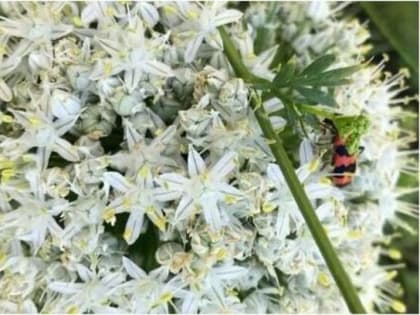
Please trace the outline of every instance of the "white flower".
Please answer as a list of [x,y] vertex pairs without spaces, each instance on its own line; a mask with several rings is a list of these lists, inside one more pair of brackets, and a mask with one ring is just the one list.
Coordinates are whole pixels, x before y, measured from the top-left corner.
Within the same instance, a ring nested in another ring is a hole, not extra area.
[[144,31],[142,23],[139,19],[133,19],[131,27],[136,35],[127,34],[123,36],[123,31],[117,32],[120,28],[116,24],[114,32],[118,35],[114,38],[109,38],[108,34],[104,34],[96,38],[97,44],[112,58],[103,59],[99,59],[92,72],[90,78],[92,80],[101,80],[117,74],[124,71],[124,81],[130,93],[136,88],[143,74],[151,74],[163,77],[169,77],[174,75],[169,66],[157,60],[151,48],[158,49],[162,44],[158,41],[153,41],[144,37]]
[[176,276],[171,279],[167,279],[169,275],[166,268],[162,267],[155,269],[148,274],[129,259],[125,257],[122,258],[124,268],[128,274],[133,279],[128,281],[120,286],[123,291],[130,296],[131,303],[130,311],[136,313],[168,313],[169,305],[175,306],[173,299],[183,296],[185,284],[182,280],[180,276]]
[[65,119],[53,121],[40,111],[33,113],[17,111],[12,111],[16,120],[25,128],[25,131],[21,137],[15,141],[19,144],[18,153],[24,153],[32,147],[38,147],[38,157],[41,164],[41,168],[46,168],[51,152],[54,151],[64,158],[69,161],[77,161],[79,158],[77,150],[67,141],[60,137],[71,129],[76,120],[77,117],[66,117]]
[[91,311],[100,313],[104,312],[119,312],[118,308],[107,305],[117,295],[118,287],[125,279],[125,275],[120,272],[110,272],[105,275],[98,274],[84,266],[80,264],[77,267],[77,272],[82,282],[73,282],[73,283],[57,281],[48,284],[48,289],[62,294],[66,296],[65,306],[67,311],[71,310],[81,312],[81,313]]
[[125,230],[123,235],[128,244],[134,243],[140,234],[143,226],[144,215],[146,214],[153,223],[161,230],[165,230],[166,220],[162,211],[162,204],[159,203],[155,191],[151,172],[148,165],[146,164],[139,169],[135,180],[135,184],[131,183],[120,174],[116,172],[108,172],[104,173],[104,183],[125,194],[113,200],[104,211],[104,219],[108,222],[115,222],[115,214],[129,211],[130,215],[126,224]]
[[163,201],[176,200],[181,197],[175,212],[174,224],[191,217],[195,211],[202,211],[205,221],[210,225],[212,229],[217,230],[223,226],[227,225],[226,218],[223,214],[224,209],[220,201],[226,201],[234,203],[243,197],[242,193],[237,189],[226,183],[226,177],[235,169],[236,165],[235,161],[236,155],[233,151],[226,154],[208,171],[204,161],[198,153],[190,145],[188,157],[188,178],[175,173],[170,173],[159,176],[158,181],[161,186],[160,192],[156,194],[156,198]]
[[199,8],[188,8],[186,12],[181,12],[186,15],[186,20],[180,28],[185,32],[187,32],[194,37],[188,42],[184,55],[185,62],[190,63],[195,59],[199,48],[203,41],[205,40],[207,44],[219,49],[223,47],[220,35],[217,30],[217,27],[238,21],[242,15],[241,11],[230,9],[224,9],[223,4],[221,3],[214,2],[210,5],[197,4],[201,7]]

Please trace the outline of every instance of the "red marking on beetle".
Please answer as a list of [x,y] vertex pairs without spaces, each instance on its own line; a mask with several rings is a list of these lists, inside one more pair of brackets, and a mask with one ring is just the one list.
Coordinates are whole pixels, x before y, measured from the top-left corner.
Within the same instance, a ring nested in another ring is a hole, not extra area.
[[335,176],[333,177],[333,181],[335,185],[335,186],[340,187],[344,187],[348,185],[352,182],[353,176],[348,175],[345,175],[341,176]]
[[329,125],[335,134],[332,142],[334,151],[332,160],[332,164],[334,168],[332,179],[335,186],[339,187],[343,187],[348,185],[352,182],[354,175],[356,171],[357,161],[357,156],[353,154],[349,154],[346,145],[345,139],[340,136],[333,122],[329,120],[325,120],[324,122]]

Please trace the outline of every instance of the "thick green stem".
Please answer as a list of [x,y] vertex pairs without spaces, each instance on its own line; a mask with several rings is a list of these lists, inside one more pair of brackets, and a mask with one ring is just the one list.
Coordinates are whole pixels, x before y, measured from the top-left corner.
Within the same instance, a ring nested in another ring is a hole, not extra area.
[[[265,137],[268,141],[270,147],[274,157],[282,172],[291,192],[294,197],[318,247],[323,256],[328,267],[349,309],[353,313],[366,313],[358,296],[357,292],[350,279],[343,267],[314,210],[301,184],[296,175],[295,170],[284,148],[282,141],[278,136],[274,130],[267,114],[261,104],[261,101],[255,97],[250,101],[256,117]],[[228,34],[221,26],[219,29],[223,42],[224,52],[237,76],[242,78],[246,81],[252,83],[255,76],[248,71]]]

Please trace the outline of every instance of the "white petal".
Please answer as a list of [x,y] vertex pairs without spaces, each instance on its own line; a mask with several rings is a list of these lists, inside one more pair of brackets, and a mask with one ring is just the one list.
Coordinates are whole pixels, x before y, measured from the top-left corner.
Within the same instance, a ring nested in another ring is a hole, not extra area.
[[177,190],[182,191],[187,184],[189,183],[189,179],[176,173],[167,173],[159,176],[157,180],[160,185],[166,187]]
[[326,202],[324,203],[316,209],[316,213],[320,221],[321,221],[332,216],[334,216],[334,207],[332,202]]
[[69,161],[78,161],[79,157],[77,149],[67,141],[61,138],[57,137],[55,143],[53,147],[53,151],[57,152],[60,156]]
[[83,24],[87,25],[89,24],[98,18],[99,16],[97,4],[91,2],[82,10],[81,15],[81,19],[83,23]]
[[213,31],[215,32],[206,33],[204,37],[207,44],[216,49],[221,50],[223,49],[223,42],[221,36],[218,31]]
[[110,55],[113,56],[119,54],[120,50],[119,42],[117,41],[105,38],[95,37],[96,42]]
[[184,57],[186,63],[191,63],[195,58],[202,42],[204,37],[203,36],[202,34],[199,34],[193,38],[188,44],[185,50]]
[[312,161],[314,157],[313,148],[311,142],[308,138],[304,138],[301,143],[299,149],[299,156],[300,164],[303,165],[308,163]]
[[148,24],[151,26],[154,26],[159,20],[159,14],[156,8],[152,5],[146,2],[142,2],[141,4],[140,2],[140,13],[142,17],[146,22]]
[[241,198],[245,196],[244,195],[241,191],[234,187],[228,184],[224,183],[218,183],[216,186],[218,190],[218,192],[220,192],[226,195],[229,195]]
[[28,242],[32,243],[32,248],[35,254],[38,251],[45,239],[47,235],[47,229],[46,225],[43,225],[31,231],[30,233],[20,236],[19,239]]
[[143,65],[143,69],[145,72],[157,75],[157,76],[168,77],[174,76],[174,74],[171,68],[167,65],[161,62],[160,62],[153,60],[146,60]]
[[211,173],[211,177],[215,179],[215,180],[219,180],[224,178],[235,169],[236,165],[237,155],[235,152],[228,152],[213,166],[210,172]]
[[2,60],[1,64],[0,62],[0,77],[4,77],[8,74],[10,73],[19,65],[22,58],[21,56],[17,57],[16,56],[14,57],[10,57],[5,60]]
[[77,264],[76,267],[78,273],[80,277],[84,282],[88,282],[92,280],[94,277],[94,273],[89,269],[85,266],[81,264]]
[[126,86],[129,93],[131,93],[136,89],[138,84],[140,81],[142,75],[142,71],[139,69],[138,68],[134,69],[126,70],[124,73],[124,78],[125,86]]
[[189,292],[184,298],[183,300],[181,312],[183,314],[197,314],[198,309],[198,305],[199,301],[195,294]]
[[221,217],[220,210],[217,204],[217,200],[213,194],[209,194],[209,196],[200,199],[203,209],[203,213],[205,220],[210,226],[210,228],[214,231],[219,231],[222,226],[222,221]]
[[128,274],[129,275],[133,278],[135,279],[139,279],[146,278],[147,276],[146,272],[144,271],[138,266],[133,261],[126,257],[122,257],[122,260],[124,268]]
[[7,84],[4,80],[0,78],[0,100],[5,101],[3,102],[8,102],[12,100],[13,95],[11,90]]
[[73,294],[78,292],[82,290],[83,284],[81,283],[70,283],[59,281],[54,281],[56,282],[49,283],[48,286],[49,289],[63,294]]
[[271,98],[263,103],[263,105],[265,109],[268,113],[270,113],[281,110],[284,106],[282,102],[277,98]]
[[111,186],[119,191],[124,192],[128,192],[132,187],[132,185],[126,180],[124,176],[117,172],[106,172],[102,175],[104,176],[104,181]]
[[344,196],[342,192],[334,187],[328,184],[315,183],[311,183],[307,185],[306,184],[305,189],[307,194],[310,199],[323,199],[327,198],[334,197],[338,199],[343,199]]
[[176,223],[190,216],[191,213],[193,209],[193,200],[191,197],[187,196],[183,196],[176,210],[175,215],[175,223]]
[[37,160],[37,164],[39,168],[39,169],[43,170],[47,168],[50,156],[51,156],[51,149],[48,147],[38,147],[37,152],[37,157],[36,155]]
[[238,266],[234,266],[224,265],[225,266],[215,267],[213,268],[212,272],[218,279],[223,280],[231,280],[239,278],[247,274],[248,270],[246,268]]
[[243,15],[240,11],[232,9],[227,9],[229,10],[224,10],[223,12],[219,14],[213,19],[213,23],[217,26],[219,26],[238,21],[242,16]]
[[284,178],[282,173],[278,165],[270,163],[267,168],[267,174],[268,178],[278,185],[283,185],[284,183]]
[[140,234],[143,224],[144,217],[144,213],[140,211],[135,211],[131,212],[128,220],[126,224],[124,235],[124,238],[129,245],[133,244],[136,241]]
[[192,177],[196,176],[201,173],[206,169],[206,166],[204,161],[196,150],[194,149],[192,145],[189,146],[188,163],[188,172],[190,177]]
[[266,50],[257,56],[257,57],[254,61],[254,66],[258,67],[256,68],[261,68],[268,69],[271,64],[272,61],[277,52],[278,48],[278,45],[276,45]]
[[134,148],[135,144],[139,143],[144,139],[142,135],[136,130],[131,122],[127,119],[123,119],[123,123],[125,132],[125,138],[126,136],[128,146],[130,150]]
[[270,121],[274,129],[277,130],[284,128],[287,123],[287,121],[283,118],[279,116],[270,116]]
[[276,227],[277,237],[280,239],[284,239],[290,232],[290,217],[288,211],[282,211],[282,209],[281,208],[278,212],[276,223]]
[[48,225],[47,223],[48,230],[52,236],[59,238],[62,238],[63,234],[63,230],[60,226],[55,220],[55,219],[52,218],[48,220]]
[[68,34],[72,32],[73,31],[73,27],[72,25],[60,24],[56,24],[58,25],[54,25],[51,29],[51,39],[54,40],[55,40]]
[[153,190],[153,196],[157,202],[158,201],[164,202],[169,201],[176,200],[180,198],[182,194],[182,191],[178,190],[173,190],[162,188],[157,188]]
[[73,117],[68,117],[64,119],[58,119],[53,122],[54,129],[56,130],[57,135],[61,136],[71,129],[77,120],[78,119],[78,115],[77,115]]
[[106,293],[111,293],[109,292],[118,285],[125,281],[125,274],[121,272],[112,272],[114,273],[109,273],[104,276],[101,280],[102,283],[107,287],[111,289]]

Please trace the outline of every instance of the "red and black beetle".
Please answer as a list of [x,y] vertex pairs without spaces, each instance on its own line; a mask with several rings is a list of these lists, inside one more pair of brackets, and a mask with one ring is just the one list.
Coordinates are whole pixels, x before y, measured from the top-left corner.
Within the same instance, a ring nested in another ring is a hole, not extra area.
[[334,184],[338,187],[342,187],[346,186],[352,182],[354,175],[356,171],[357,160],[357,156],[353,154],[349,154],[346,144],[345,139],[342,138],[332,120],[328,119],[324,119],[324,124],[330,128],[334,134],[333,142],[334,150],[332,160],[332,164],[334,167],[332,179]]

